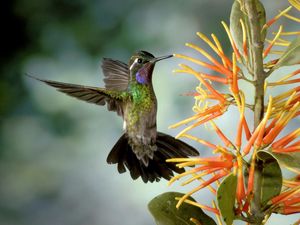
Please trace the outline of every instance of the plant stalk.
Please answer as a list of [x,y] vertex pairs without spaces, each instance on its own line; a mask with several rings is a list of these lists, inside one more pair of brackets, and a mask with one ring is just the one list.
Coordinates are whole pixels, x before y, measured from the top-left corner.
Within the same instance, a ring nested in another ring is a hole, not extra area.
[[[264,83],[267,76],[263,68],[263,53],[264,43],[261,36],[261,27],[259,21],[259,16],[257,9],[258,0],[245,0],[245,7],[248,17],[249,26],[250,34],[250,48],[252,59],[252,67],[254,79],[255,96],[254,103],[254,129],[258,126],[263,117],[264,113]],[[254,185],[253,192],[254,196],[251,203],[251,221],[255,221],[250,225],[257,225],[262,224],[265,216],[261,207],[262,180],[262,171],[263,169],[261,160],[257,160],[255,166],[254,181]]]

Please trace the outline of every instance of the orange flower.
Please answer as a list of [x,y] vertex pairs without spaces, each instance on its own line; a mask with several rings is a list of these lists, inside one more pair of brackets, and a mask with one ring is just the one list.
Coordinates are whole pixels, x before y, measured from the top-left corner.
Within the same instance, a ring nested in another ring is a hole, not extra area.
[[[196,158],[178,158],[168,159],[167,162],[177,162],[176,166],[180,168],[185,167],[195,166],[195,168],[189,170],[181,174],[176,175],[169,181],[169,185],[181,178],[190,175],[193,176],[181,184],[184,185],[188,184],[196,180],[200,180],[201,184],[197,187],[183,196],[178,202],[177,207],[179,207],[189,196],[198,191],[204,188],[218,180],[229,174],[234,166],[236,166],[235,162],[235,158],[228,150],[224,149],[215,149],[220,152],[220,155],[211,157],[203,158],[200,157]],[[199,179],[211,174],[211,178],[206,181]]]

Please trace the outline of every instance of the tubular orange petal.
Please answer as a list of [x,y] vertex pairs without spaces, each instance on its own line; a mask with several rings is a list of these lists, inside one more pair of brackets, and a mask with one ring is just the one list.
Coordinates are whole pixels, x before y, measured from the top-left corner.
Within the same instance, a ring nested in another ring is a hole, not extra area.
[[285,146],[295,139],[297,137],[300,135],[300,128],[298,128],[282,138],[272,144],[272,148],[276,148],[280,147]]
[[217,134],[221,139],[225,145],[226,146],[233,146],[233,144],[231,142],[224,134],[214,122],[214,121],[211,120],[210,122],[211,122],[213,128]]
[[201,48],[195,45],[190,43],[186,43],[186,47],[187,46],[191,48],[192,48],[200,53],[204,56],[210,61],[217,67],[218,67],[221,72],[222,70],[222,74],[227,75],[225,76],[231,77],[232,75],[231,76],[231,71],[229,70],[221,64],[214,58]]
[[236,57],[234,53],[232,55],[233,66],[232,77],[231,89],[233,93],[237,95],[239,92],[238,83],[237,72]]
[[299,106],[300,102],[296,102],[298,103],[294,104],[290,111],[286,113],[287,114],[283,117],[280,117],[277,123],[271,131],[267,134],[263,140],[264,143],[266,144],[270,144],[277,136],[286,125],[294,116],[299,109]]
[[188,131],[207,122],[220,116],[224,113],[220,111],[218,111],[214,113],[199,121],[194,123],[194,124],[191,125],[181,131],[176,137],[177,138],[181,137],[184,134]]
[[250,140],[251,136],[251,133],[245,118],[244,116],[242,121],[244,130],[246,137],[247,140]]
[[252,135],[247,144],[243,150],[243,156],[247,155],[250,151],[258,135],[262,125],[262,123],[260,123],[255,130]]
[[236,198],[240,209],[242,206],[242,200],[244,199],[245,195],[244,181],[243,170],[243,166],[242,159],[240,155],[240,153],[237,158],[238,162],[238,181],[237,185]]
[[[247,193],[248,198],[251,196],[253,197],[253,193],[251,192],[253,192],[254,180],[255,164],[256,156],[256,151],[255,151],[252,156],[251,160],[251,164],[250,167],[248,180]],[[248,199],[249,200],[251,199]]]
[[300,213],[300,206],[287,206],[289,207],[284,207],[283,209],[279,211],[281,214],[288,215],[298,213]]
[[178,202],[176,206],[176,208],[179,208],[182,203],[190,196],[196,192],[204,188],[210,184],[223,177],[227,175],[230,172],[225,171],[221,171],[221,172],[217,174],[210,179],[206,181],[199,186],[195,188],[191,191],[185,194]]
[[296,152],[300,152],[300,146],[293,146],[295,147],[280,148],[276,148],[271,151],[277,153],[281,153]]
[[296,187],[291,189],[287,191],[281,193],[280,195],[276,196],[270,200],[273,205],[278,204],[284,201],[289,198],[295,194],[299,193],[300,191],[300,186],[298,186]]

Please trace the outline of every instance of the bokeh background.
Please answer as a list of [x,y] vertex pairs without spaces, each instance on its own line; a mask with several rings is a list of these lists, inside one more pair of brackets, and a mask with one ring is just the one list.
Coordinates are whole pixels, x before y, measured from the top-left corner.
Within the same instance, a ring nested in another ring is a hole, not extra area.
[[[186,41],[200,42],[194,34],[198,31],[209,34],[214,32],[221,40],[226,37],[220,24],[221,20],[228,21],[232,1],[206,0],[151,0],[93,0],[89,1],[77,0],[15,0],[3,2],[1,6],[1,33],[2,45],[0,53],[0,178],[0,225],[7,225],[133,225],[138,224],[153,225],[154,221],[147,209],[147,203],[155,196],[166,191],[183,191],[187,189],[174,185],[167,188],[167,181],[151,184],[145,184],[140,180],[132,181],[128,173],[119,175],[115,166],[106,164],[106,156],[114,144],[122,133],[122,121],[116,114],[100,107],[75,100],[25,76],[26,73],[42,78],[96,86],[103,86],[100,62],[102,57],[111,57],[127,62],[133,52],[140,49],[150,51],[156,56],[178,52],[193,52],[183,47]],[[159,101],[158,130],[174,135],[180,130],[168,130],[168,126],[192,114],[191,108],[194,102],[193,98],[179,95],[184,92],[191,91],[198,85],[197,81],[187,75],[173,75],[172,71],[180,61],[174,58],[157,64],[154,73],[154,84]],[[269,18],[288,5],[286,1],[278,1],[264,0]],[[289,217],[273,216],[268,224],[290,224],[300,216],[295,215]],[[212,198],[204,190],[195,197],[208,205]],[[198,130],[197,135],[210,140],[214,138],[206,129]],[[228,129],[233,123],[229,115],[222,123]],[[202,155],[208,154],[198,144],[189,142],[200,150]],[[227,41],[224,41],[225,51],[229,50]]]

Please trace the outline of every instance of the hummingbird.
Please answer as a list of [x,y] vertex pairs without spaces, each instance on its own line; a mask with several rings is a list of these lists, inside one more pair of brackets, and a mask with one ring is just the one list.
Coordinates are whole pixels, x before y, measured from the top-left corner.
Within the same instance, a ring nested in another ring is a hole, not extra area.
[[157,131],[156,116],[157,118],[157,101],[152,82],[152,76],[155,64],[158,61],[172,57],[172,55],[157,57],[146,51],[137,51],[130,59],[128,64],[109,58],[104,58],[101,65],[104,75],[105,88],[79,85],[41,79],[32,77],[47,84],[68,95],[87,102],[102,106],[106,104],[109,111],[114,111],[123,118],[123,127],[124,133],[114,145],[107,158],[107,164],[117,164],[118,173],[124,173],[128,169],[131,176],[134,180],[141,177],[144,183],[158,181],[162,178],[168,180],[174,175],[173,172],[180,173],[184,172],[184,168],[179,168],[172,164],[166,162],[167,158],[197,156],[199,153],[193,147],[169,135]]

